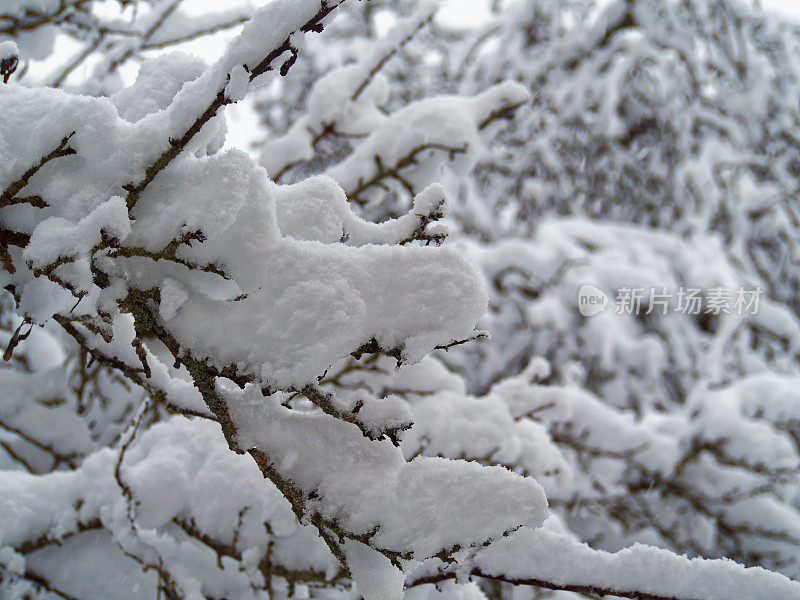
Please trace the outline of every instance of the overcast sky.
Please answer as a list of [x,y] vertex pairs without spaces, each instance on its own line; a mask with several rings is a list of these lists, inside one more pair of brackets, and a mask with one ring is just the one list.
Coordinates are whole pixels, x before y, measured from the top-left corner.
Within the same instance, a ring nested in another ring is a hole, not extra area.
[[796,18],[800,17],[800,0],[761,0],[762,7],[778,11]]

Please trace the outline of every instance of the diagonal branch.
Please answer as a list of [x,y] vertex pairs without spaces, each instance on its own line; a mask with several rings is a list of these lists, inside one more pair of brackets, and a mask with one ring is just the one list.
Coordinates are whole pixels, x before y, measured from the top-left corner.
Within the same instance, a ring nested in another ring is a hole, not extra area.
[[[26,186],[32,177],[48,163],[58,158],[76,154],[76,150],[69,146],[69,140],[75,133],[74,131],[64,137],[56,148],[42,158],[38,164],[30,168],[18,179],[10,184],[3,192],[0,196],[0,208],[20,202],[16,198],[17,194]],[[30,199],[24,200],[30,202]]]
[[90,345],[86,336],[80,331],[72,320],[62,315],[54,315],[54,319],[78,344],[81,348],[91,356],[94,361],[108,368],[115,369],[130,381],[145,390],[151,399],[165,408],[170,413],[183,415],[189,417],[197,417],[205,419],[214,420],[212,415],[196,411],[176,405],[170,402],[167,393],[155,385],[152,380],[145,377],[143,369],[132,367],[116,357],[107,355],[99,349]]
[[[215,117],[218,111],[225,106],[233,103],[223,86],[205,110],[179,138],[170,139],[170,147],[166,150],[146,169],[144,178],[137,183],[131,182],[123,187],[127,192],[126,203],[130,212],[134,208],[141,194],[160,172],[182,153],[191,141],[210,120]],[[295,33],[320,32],[324,29],[323,20],[345,0],[335,0],[329,3],[323,0],[317,13],[290,35],[279,45],[271,50],[261,62],[250,70],[249,80],[252,81],[261,74],[275,70],[275,64],[279,58],[288,52],[291,57],[280,65],[280,75],[285,76],[295,61],[299,51],[295,47],[292,41]]]
[[17,574],[11,573],[9,579],[13,580],[16,579],[27,581],[33,585],[39,591],[43,591],[56,596],[64,600],[81,600],[55,587],[47,578],[28,569],[22,574]]
[[[165,22],[174,12],[184,0],[175,0],[168,5],[143,35],[139,43],[140,49],[144,42],[150,40],[155,33],[160,29]],[[121,56],[111,61],[107,69],[107,74],[112,74],[115,70],[132,56],[136,51],[137,47],[129,47]]]
[[405,169],[419,164],[419,155],[426,151],[438,150],[448,153],[449,159],[453,160],[456,155],[466,153],[467,146],[449,146],[437,143],[426,143],[413,148],[404,156],[399,159],[392,165],[385,165],[381,157],[376,155],[374,159],[377,168],[373,176],[366,180],[360,179],[354,189],[347,191],[348,198],[361,205],[367,204],[365,200],[360,196],[367,190],[374,187],[386,187],[384,183],[387,180],[394,180],[400,183],[409,193],[413,197],[416,192],[413,187],[405,178],[402,173]]
[[[625,590],[599,587],[594,585],[576,584],[560,584],[550,581],[535,578],[523,579],[512,578],[486,574],[480,568],[475,568],[470,572],[470,576],[516,585],[532,586],[555,591],[565,591],[588,595],[601,596],[613,596],[638,600],[701,600],[703,599],[671,596],[656,595],[634,590]],[[458,577],[456,573],[443,573],[416,579],[406,584],[406,588],[411,588],[421,585],[438,583],[449,580],[454,580]]]
[[147,42],[142,45],[141,50],[152,50],[163,49],[175,45],[191,41],[204,36],[209,35],[228,29],[233,28],[246,22],[246,18],[243,17],[219,23],[213,26],[191,32],[186,34],[155,42]]
[[426,26],[432,22],[434,14],[432,14],[423,20],[405,37],[392,47],[392,49],[380,58],[351,96],[351,100],[355,101],[383,67],[396,55]]

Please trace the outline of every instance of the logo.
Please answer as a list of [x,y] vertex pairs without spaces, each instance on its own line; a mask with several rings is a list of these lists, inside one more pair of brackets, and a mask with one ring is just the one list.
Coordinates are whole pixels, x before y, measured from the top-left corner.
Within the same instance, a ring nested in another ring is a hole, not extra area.
[[586,284],[581,287],[578,294],[578,307],[579,311],[583,316],[588,317],[595,315],[605,310],[609,303],[609,298],[604,292],[595,286],[590,284]]

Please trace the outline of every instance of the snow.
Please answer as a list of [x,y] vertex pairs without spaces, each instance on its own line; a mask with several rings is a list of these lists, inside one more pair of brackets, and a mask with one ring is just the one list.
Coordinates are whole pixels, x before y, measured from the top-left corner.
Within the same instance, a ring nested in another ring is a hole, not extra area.
[[12,40],[4,40],[0,42],[0,60],[11,59],[19,56],[19,50],[17,44]]
[[[321,5],[320,0],[274,0],[259,8],[240,33],[229,45],[225,53],[216,65],[215,70],[229,73],[236,65],[248,65],[252,70],[265,56],[264,49],[277,48],[287,38],[318,13]],[[325,3],[330,7],[337,7],[341,0],[333,0]]]
[[233,102],[238,102],[244,99],[248,91],[249,79],[249,73],[242,65],[238,65],[231,70],[230,78],[225,88],[226,96]]
[[76,302],[75,298],[71,293],[47,278],[40,276],[29,281],[22,293],[18,309],[34,323],[43,324],[55,314],[67,312]]
[[[277,388],[300,387],[323,373],[335,360],[375,338],[384,348],[402,347],[404,359],[414,362],[435,346],[469,336],[474,322],[484,312],[485,296],[479,279],[453,250],[416,247],[399,250],[379,245],[360,248],[328,246],[313,242],[277,241],[272,248],[251,238],[248,246],[242,246],[242,261],[230,272],[247,298],[226,304],[195,296],[184,303],[181,311],[164,325],[182,342],[220,365],[242,363],[252,365],[246,369]],[[446,316],[439,311],[444,302],[453,307]],[[250,316],[259,315],[255,329]]]
[[69,390],[65,368],[61,367],[38,374],[35,378],[23,373],[11,373],[4,379],[6,387],[0,403],[0,419],[5,425],[19,431],[37,430],[39,441],[64,456],[78,456],[94,449],[94,444],[90,432],[83,421],[75,414],[70,406],[46,407],[47,401],[68,396]]
[[[434,585],[429,584],[416,586],[406,590],[406,599],[411,600],[486,600],[487,597],[476,582],[471,582],[460,584],[450,581],[447,581]],[[519,589],[515,588],[514,592]]]
[[314,134],[331,125],[337,125],[338,130],[355,136],[367,134],[383,121],[384,117],[378,107],[388,99],[389,90],[383,77],[378,71],[379,66],[391,57],[401,43],[415,33],[431,18],[433,7],[427,2],[410,17],[395,25],[368,54],[355,63],[337,68],[323,75],[316,83],[308,96],[306,113],[296,121],[286,135],[266,140],[262,152],[262,163],[272,175],[277,175],[288,164],[312,158],[314,153]]
[[0,564],[9,571],[14,574],[23,574],[25,571],[25,557],[14,551],[13,548],[7,546],[0,548]]
[[93,247],[101,242],[102,233],[121,242],[125,240],[130,232],[130,225],[127,208],[123,198],[115,196],[96,208],[79,222],[74,224],[67,220],[59,217],[53,217],[43,220],[35,229],[30,242],[23,252],[23,257],[36,267],[43,267],[62,258],[77,256],[89,252]]
[[498,106],[511,105],[521,102],[528,98],[529,92],[522,86],[509,81],[491,88],[471,98],[441,96],[410,104],[387,117],[347,158],[326,172],[342,186],[345,191],[355,190],[363,181],[368,181],[376,155],[384,165],[393,165],[416,149],[432,145],[461,150],[451,156],[448,151],[440,152],[436,161],[431,151],[425,168],[418,168],[405,175],[412,184],[430,179],[430,172],[436,173],[446,161],[449,167],[459,172],[465,171],[475,158],[481,143],[476,131],[476,126],[486,120]]
[[140,65],[137,77],[133,84],[115,93],[111,98],[117,109],[120,117],[132,123],[136,122],[150,114],[166,109],[185,82],[197,79],[207,68],[206,63],[198,57],[180,52],[172,52],[146,60]]
[[422,451],[428,456],[461,456],[467,459],[476,459],[507,465],[522,474],[535,476],[539,482],[553,493],[558,483],[564,484],[563,478],[568,476],[569,469],[566,457],[552,445],[547,429],[541,424],[530,421],[515,422],[514,415],[503,402],[503,395],[499,393],[489,398],[476,398],[456,393],[440,393],[422,396],[412,404],[414,427],[404,434],[401,447],[408,458]]
[[[319,375],[338,358],[374,338],[387,348],[404,346],[406,359],[413,362],[434,346],[468,336],[485,306],[485,294],[477,274],[451,250],[432,248],[393,248],[381,246],[346,247],[330,243],[341,239],[342,232],[325,238],[326,243],[279,238],[271,194],[257,172],[247,173],[247,160],[242,154],[232,153],[209,159],[187,160],[190,171],[167,189],[168,179],[148,190],[137,207],[144,215],[133,226],[130,243],[146,238],[150,248],[158,248],[176,236],[182,226],[187,231],[202,230],[207,240],[181,248],[180,257],[199,264],[218,263],[238,286],[238,293],[248,295],[240,301],[222,304],[191,297],[176,316],[165,324],[178,338],[221,365],[246,361],[257,376],[278,387],[302,386],[314,374]],[[181,203],[162,204],[156,200],[166,193],[197,206],[197,199],[206,198],[210,210],[188,214]],[[250,187],[226,185],[236,167],[251,180]],[[336,190],[329,185],[317,189],[336,198]],[[453,307],[445,319],[438,308],[445,303]],[[309,198],[302,194],[307,186],[300,186],[294,198]],[[254,330],[251,317],[258,314],[258,326]],[[414,297],[416,306],[411,311],[409,299]],[[195,327],[198,322],[208,323],[206,328]],[[210,209],[212,205],[224,207],[224,211]],[[354,238],[359,238],[358,228],[353,227]],[[226,173],[224,178],[217,173],[218,168]],[[377,263],[383,265],[375,277]],[[340,208],[349,212],[340,199]]]
[[[470,216],[479,189],[458,184],[456,220],[442,224],[448,193],[489,150],[487,120],[530,97],[520,83],[502,82],[472,96],[440,96],[387,112],[393,90],[375,69],[432,15],[429,6],[398,25],[356,63],[332,70],[308,94],[306,110],[289,133],[266,144],[260,165],[242,151],[223,151],[225,120],[217,114],[147,187],[130,210],[122,196],[220,94],[239,102],[251,87],[254,67],[288,37],[294,50],[303,50],[302,24],[330,2],[277,0],[264,6],[213,67],[182,53],[143,61],[136,83],[106,99],[12,84],[0,86],[0,189],[4,189],[64,141],[77,153],[45,163],[25,188],[49,201],[44,209],[23,203],[2,207],[2,225],[30,236],[28,247],[9,249],[18,271],[0,275],[20,303],[0,334],[4,346],[25,315],[37,328],[3,372],[0,509],[0,562],[9,570],[44,569],[71,593],[82,594],[107,561],[119,577],[101,583],[132,597],[152,595],[153,577],[146,565],[162,564],[185,597],[263,598],[318,595],[281,572],[302,574],[320,585],[348,585],[347,567],[357,590],[329,592],[334,600],[357,592],[369,600],[400,600],[405,579],[440,570],[457,582],[409,591],[409,600],[485,600],[480,588],[466,581],[472,572],[502,579],[693,599],[796,598],[799,584],[777,574],[629,543],[634,540],[716,554],[727,551],[724,528],[740,528],[755,539],[746,548],[783,561],[798,536],[795,428],[800,415],[796,366],[788,355],[800,346],[800,330],[787,303],[766,299],[759,315],[721,318],[713,329],[679,314],[580,316],[575,293],[587,282],[608,293],[622,286],[736,286],[750,283],[720,236],[691,228],[683,232],[554,216],[539,219],[529,236],[497,241],[492,227],[509,226],[513,211],[497,218],[485,207]],[[346,159],[328,162],[298,184],[280,186],[268,177],[314,170],[317,136],[329,128],[354,149]],[[199,362],[253,381],[243,388],[220,376],[202,391],[225,402],[206,404],[188,372],[171,355],[188,351]],[[71,319],[86,347],[125,366],[84,378],[88,356],[48,319],[55,314]],[[614,136],[625,132],[620,85],[598,99],[596,116]],[[713,140],[683,172],[710,186],[713,158],[727,147]],[[473,345],[426,358],[437,347],[474,336],[476,323],[494,331],[494,346]],[[544,165],[557,169],[563,156],[550,138],[531,135]],[[578,117],[593,92],[553,96],[567,117]],[[343,419],[322,412],[298,392],[318,384]],[[608,60],[608,77],[621,82],[635,63],[624,55]],[[407,195],[378,222],[369,221],[392,195],[386,179]],[[619,42],[639,56],[652,54],[639,35],[622,35]],[[745,180],[741,188],[761,205],[776,192]],[[341,566],[319,535],[319,522],[347,559]],[[464,237],[441,247],[413,237],[443,238],[449,229]],[[144,384],[154,408],[142,403],[143,390],[115,377],[123,373]],[[30,540],[65,544],[24,554]],[[533,195],[550,193],[539,180],[518,188]],[[353,358],[377,344],[390,356]],[[639,503],[631,523],[610,517]],[[133,310],[125,298],[133,291],[148,297]],[[758,327],[778,339],[763,351]],[[267,463],[231,451],[259,450]],[[591,79],[586,65],[575,69],[576,80]],[[131,415],[146,417],[135,438]],[[579,537],[612,550],[612,554],[577,542]],[[167,414],[182,409],[201,416],[191,419]],[[470,217],[483,233],[469,238]],[[294,56],[289,52],[275,61],[276,69]],[[3,41],[0,56],[18,49]],[[658,518],[638,522],[652,508]]]
[[187,301],[189,297],[184,287],[178,282],[172,279],[165,279],[162,284],[160,290],[160,295],[159,314],[163,320],[168,320],[174,317],[182,305]]
[[[317,187],[323,199],[338,200],[340,214],[358,248],[279,237],[274,196],[289,193],[275,188],[245,154],[235,151],[207,158],[186,157],[174,162],[143,194],[135,210],[129,237],[123,199],[101,200],[106,190],[137,179],[135,166],[153,155],[147,140],[164,138],[165,122],[185,108],[179,100],[186,83],[168,110],[153,113],[131,124],[116,117],[116,108],[106,100],[67,96],[63,92],[30,90],[9,85],[0,102],[13,124],[32,110],[42,131],[77,130],[69,142],[79,153],[69,170],[55,163],[46,196],[53,200],[52,219],[38,223],[25,258],[39,265],[48,264],[64,253],[86,252],[98,242],[101,229],[127,244],[158,252],[179,235],[200,230],[207,241],[179,246],[178,257],[200,265],[217,264],[236,284],[235,295],[248,295],[242,301],[221,303],[191,296],[165,325],[179,340],[219,365],[247,363],[249,372],[278,387],[300,386],[321,373],[340,357],[374,338],[386,348],[404,347],[404,359],[414,362],[435,346],[469,337],[474,323],[485,310],[485,292],[476,272],[452,249],[374,246],[367,243],[396,238],[410,231],[416,223],[414,216],[382,227],[361,223],[346,207],[340,191],[329,183]],[[50,133],[2,168],[9,178],[56,145]],[[140,285],[159,285],[143,269],[142,259],[130,259],[107,265],[108,273],[140,280]],[[441,191],[433,188],[421,196],[415,211],[441,203]],[[29,218],[23,207],[12,207],[8,223],[21,228]],[[254,331],[251,316],[258,313],[260,322]],[[446,304],[453,308],[444,315],[440,308]],[[167,204],[160,200],[167,195],[175,199]],[[85,272],[80,281],[91,280]]]
[[[210,537],[262,556],[268,543],[273,547],[270,556],[273,565],[317,572],[336,571],[336,562],[310,527],[298,524],[287,502],[273,486],[264,480],[252,460],[229,452],[214,423],[174,417],[142,433],[126,454],[119,473],[136,498],[134,529],[128,520],[126,501],[113,477],[119,450],[103,449],[87,458],[77,470],[39,476],[4,471],[0,499],[0,560],[19,566],[19,557],[7,550],[33,537],[62,541],[69,554],[65,555],[53,546],[25,557],[75,594],[86,591],[86,574],[97,568],[112,568],[116,575],[107,577],[110,586],[115,582],[135,597],[140,593],[152,598],[153,578],[135,563],[122,558],[120,550],[146,559],[158,552],[172,572],[182,574],[182,586],[212,595],[242,598],[265,598],[252,595],[251,583],[264,584],[257,566],[245,573],[227,559],[220,570],[214,552],[189,538],[172,520],[185,520]],[[103,529],[74,535],[80,525],[89,526],[98,518]],[[237,543],[230,534],[241,519]]]
[[388,558],[366,545],[352,540],[347,540],[344,544],[344,552],[358,592],[367,600],[402,600],[405,575],[403,571],[392,565]]
[[404,174],[417,192],[424,188],[448,159],[448,147],[462,150],[449,158],[450,167],[465,171],[476,157],[481,144],[475,128],[499,107],[521,103],[528,99],[529,93],[523,86],[510,82],[500,84],[472,98],[452,97],[429,98],[422,102],[412,103],[387,117],[381,109],[388,99],[389,90],[379,68],[392,57],[399,45],[410,38],[430,20],[435,8],[431,3],[423,3],[412,16],[397,23],[371,50],[356,62],[332,70],[321,77],[308,95],[306,110],[285,135],[266,140],[262,146],[261,163],[274,178],[287,169],[314,156],[317,137],[327,130],[333,131],[335,135],[358,138],[366,136],[348,158],[326,173],[338,182],[348,194],[362,181],[367,181],[376,161],[390,166],[422,145],[441,146],[438,157],[426,156],[427,169],[408,169]]
[[475,556],[474,565],[486,575],[503,575],[512,579],[540,579],[563,585],[579,581],[584,586],[594,586],[611,592],[636,589],[646,594],[683,598],[702,598],[706,600],[729,600],[733,598],[746,598],[750,600],[789,600],[797,597],[800,592],[800,583],[792,581],[785,576],[758,568],[746,568],[728,560],[707,561],[679,556],[662,549],[640,545],[636,545],[614,554],[596,550],[567,536],[542,529],[525,528],[493,544]]
[[[771,424],[759,419],[743,418],[741,402],[738,396],[736,387],[732,390],[725,388],[711,392],[700,392],[691,402],[690,407],[696,411],[695,424],[697,436],[720,445],[729,456],[735,460],[759,464],[770,470],[797,469],[800,465],[800,459],[796,454],[794,442],[790,434],[774,429]],[[774,377],[779,383],[781,378]]]
[[[544,520],[547,503],[540,485],[532,479],[519,477],[501,467],[485,468],[473,463],[437,458],[418,458],[407,463],[401,452],[387,440],[377,442],[366,439],[357,427],[325,415],[300,414],[282,407],[278,399],[262,396],[257,387],[249,386],[242,392],[227,386],[218,389],[227,399],[229,411],[237,427],[237,443],[244,449],[257,448],[265,453],[282,476],[292,481],[306,496],[314,491],[316,499],[308,498],[305,503],[315,512],[357,535],[368,535],[370,546],[409,555],[420,561],[454,546],[474,546],[498,537],[522,523],[536,526]],[[304,439],[306,448],[299,454],[287,442],[293,439]],[[493,493],[502,488],[503,494]]]
[[[300,240],[315,240],[329,244],[343,242],[350,246],[363,246],[371,244],[388,245],[409,241],[424,218],[441,218],[447,196],[443,188],[436,183],[425,188],[414,197],[410,211],[402,216],[378,224],[363,219],[354,213],[343,191],[334,180],[326,176],[313,176],[299,183],[276,188],[276,206],[278,222],[282,234]],[[422,233],[432,234],[432,223]],[[446,237],[446,231],[440,231],[441,235]]]
[[[157,585],[157,576],[153,573],[143,574],[139,565],[123,554],[107,532],[95,531],[64,540],[60,547],[49,547],[30,554],[25,561],[33,573],[48,573],[49,579],[54,586],[78,598],[99,594],[107,598],[117,594],[122,594],[130,600],[150,600],[154,595]],[[68,561],[63,560],[65,554],[70,557]]]
[[410,427],[413,421],[411,412],[406,402],[398,396],[390,395],[379,398],[374,398],[365,391],[355,392],[352,398],[353,405],[350,409],[356,412],[356,417],[364,432],[373,437],[378,437],[386,431],[401,431]]
[[9,13],[27,10],[32,11],[39,11],[43,12],[47,11],[51,11],[57,8],[58,4],[58,0],[8,0],[4,7]]

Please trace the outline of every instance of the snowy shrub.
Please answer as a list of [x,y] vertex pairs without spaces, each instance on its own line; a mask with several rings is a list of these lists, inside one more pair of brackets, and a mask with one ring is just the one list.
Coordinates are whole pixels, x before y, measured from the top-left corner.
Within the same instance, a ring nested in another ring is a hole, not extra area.
[[[735,95],[701,103],[691,90],[664,93],[684,84],[683,72],[665,67],[664,57],[681,51],[687,68],[701,71],[699,85],[706,90],[726,70],[703,62],[705,54],[725,57],[720,28],[749,45],[748,60],[771,67],[748,70],[759,84],[728,73],[726,83],[755,98],[767,93],[777,104],[781,87],[790,85],[795,67],[790,56],[796,38],[789,25],[730,3],[704,4],[616,3],[598,12],[583,3],[520,3],[513,4],[493,23],[455,47],[450,72],[434,45],[430,65],[408,62],[420,35],[381,71],[392,84],[388,107],[405,95],[403,81],[443,77],[438,89],[480,90],[506,76],[522,80],[537,92],[533,104],[509,105],[516,118],[498,131],[509,114],[500,114],[481,134],[485,147],[470,178],[443,174],[455,203],[451,211],[460,248],[482,270],[490,295],[489,311],[479,323],[493,338],[437,354],[484,405],[507,383],[534,372],[532,394],[545,393],[555,406],[570,405],[571,388],[605,405],[602,421],[594,411],[523,411],[514,418],[543,425],[552,461],[523,459],[513,441],[531,436],[511,433],[492,420],[482,444],[437,394],[425,409],[403,441],[408,453],[465,458],[534,475],[544,486],[552,508],[577,536],[595,546],[614,551],[637,540],[696,556],[722,556],[798,576],[798,415],[772,412],[768,405],[791,406],[791,384],[798,372],[798,320],[792,307],[797,297],[777,277],[792,279],[796,229],[781,217],[793,203],[775,203],[772,215],[732,216],[720,204],[737,207],[750,200],[747,188],[726,188],[714,176],[733,155],[750,159],[766,152],[761,127],[772,124],[766,116],[753,116]],[[643,296],[641,314],[602,314],[587,320],[577,309],[578,291],[588,282],[612,297],[624,286],[646,290],[699,288],[702,311],[680,314],[672,301],[667,314],[645,313],[652,294]],[[386,365],[348,361],[327,377],[328,385],[364,386],[410,398],[439,391],[435,386],[382,381]],[[634,130],[639,115],[629,107],[646,101],[652,113],[680,135],[682,149],[674,149],[672,138],[648,138],[633,145],[617,138],[621,118]],[[324,171],[337,152],[359,147],[359,139],[342,126],[322,137],[311,158],[293,167],[300,176]],[[754,314],[712,314],[708,290],[749,288],[765,291]],[[410,203],[410,193],[386,171],[385,187],[377,200],[361,205],[362,213],[383,220]],[[661,220],[642,219],[637,206],[653,202],[654,195],[640,183],[631,184],[625,173],[656,179],[660,205],[651,214]],[[690,169],[708,196],[695,206],[675,191]],[[763,243],[780,250],[766,270],[741,257],[765,246],[755,239],[772,230]],[[780,171],[783,162],[765,158],[761,162],[778,171],[759,175],[784,182],[780,198],[792,198],[792,184]],[[681,124],[688,117],[729,123],[726,131]],[[638,423],[638,435],[608,434],[629,421]],[[327,64],[331,53],[310,46],[317,64]],[[798,111],[792,100],[779,104],[789,120]],[[648,82],[663,91],[643,93],[638,87]],[[697,147],[717,147],[698,159]],[[670,156],[675,168],[662,168],[663,156]],[[540,161],[549,161],[551,176],[541,171]],[[668,444],[653,452],[651,439]],[[751,400],[743,401],[741,389],[751,389]],[[657,70],[644,78],[642,64]]]
[[[587,279],[609,291],[624,283],[727,285],[753,282],[717,239],[556,217],[511,240],[473,233],[464,186],[478,190],[480,168],[532,110],[530,89],[503,76],[490,82],[465,72],[424,99],[417,82],[405,88],[386,70],[433,21],[435,5],[403,3],[389,31],[340,28],[334,47],[355,35],[364,49],[353,61],[321,62],[315,39],[329,25],[345,0],[274,0],[259,8],[211,67],[188,54],[152,52],[241,22],[247,12],[232,10],[206,17],[182,15],[177,2],[120,2],[117,12],[82,0],[16,0],[0,14],[0,244],[4,365],[0,372],[0,593],[5,598],[367,598],[500,598],[516,583],[527,590],[658,599],[797,598],[798,496],[796,319],[777,296],[753,319],[718,319],[711,325],[679,315],[579,317],[575,287]],[[225,109],[257,89],[275,124],[256,160],[241,150],[225,149]],[[49,80],[24,71],[29,60],[48,57],[65,35],[82,49]],[[117,78],[119,66],[134,58],[144,61],[132,86]],[[761,327],[780,331],[790,350],[764,342]],[[455,197],[453,240],[446,243],[448,197]],[[355,5],[347,15],[371,24],[370,9]],[[292,83],[293,70],[307,58],[311,67]],[[488,206],[500,234],[502,217]]]

